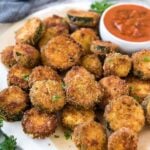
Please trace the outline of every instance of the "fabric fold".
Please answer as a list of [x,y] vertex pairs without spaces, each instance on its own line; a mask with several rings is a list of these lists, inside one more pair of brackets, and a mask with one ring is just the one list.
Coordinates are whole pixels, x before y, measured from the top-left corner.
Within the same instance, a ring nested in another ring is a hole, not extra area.
[[57,1],[55,0],[0,0],[0,23],[8,23],[17,21],[25,17],[32,12],[33,9],[34,11],[36,7],[37,9],[51,2]]

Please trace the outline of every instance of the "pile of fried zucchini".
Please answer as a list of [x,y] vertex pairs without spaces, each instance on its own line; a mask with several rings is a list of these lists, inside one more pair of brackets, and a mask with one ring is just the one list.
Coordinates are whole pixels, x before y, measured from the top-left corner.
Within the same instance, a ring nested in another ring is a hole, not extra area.
[[[73,10],[69,10],[66,17],[62,17],[55,15],[49,17],[42,20],[38,18],[30,18],[16,33],[16,44],[6,47],[1,54],[1,60],[9,69],[7,78],[9,87],[0,92],[0,116],[7,121],[17,121],[21,120],[24,132],[34,138],[43,138],[48,137],[54,133],[58,125],[61,124],[63,129],[68,129],[73,131],[72,138],[79,150],[137,150],[138,140],[138,134],[146,124],[150,124],[150,50],[142,50],[135,53],[130,56],[120,53],[117,45],[108,41],[101,41],[98,29],[98,25],[100,17],[98,13],[90,11]],[[58,118],[61,117],[61,123]]]

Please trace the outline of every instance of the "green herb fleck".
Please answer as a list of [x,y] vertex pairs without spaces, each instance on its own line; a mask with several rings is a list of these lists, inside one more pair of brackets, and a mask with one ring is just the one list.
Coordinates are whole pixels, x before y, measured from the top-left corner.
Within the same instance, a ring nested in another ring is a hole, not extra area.
[[134,70],[134,74],[140,78],[144,77],[143,76],[143,72],[142,72],[139,70],[135,71]]
[[58,135],[54,135],[55,138],[59,138],[59,136]]
[[134,99],[135,99],[139,102],[140,101],[140,97],[136,95],[133,95]]
[[66,89],[67,85],[64,83],[62,83],[62,88],[65,89]]
[[150,62],[150,56],[145,56],[143,59],[144,62]]
[[133,85],[132,87],[131,85],[129,88],[129,91],[133,91],[134,89]]
[[64,133],[64,135],[66,139],[67,140],[73,137],[71,135],[72,131],[68,129],[69,130],[65,130]]
[[29,75],[24,75],[23,78],[23,80],[28,81],[29,79]]
[[62,96],[57,95],[53,95],[52,98],[52,102],[58,101],[61,97]]
[[102,13],[109,7],[113,5],[114,4],[107,1],[109,0],[103,0],[100,2],[97,1],[91,4],[91,10],[92,10],[96,12],[101,14]]
[[18,56],[21,56],[22,54],[18,52],[16,52],[17,57]]
[[109,58],[107,60],[108,64],[109,63],[113,62],[113,59]]

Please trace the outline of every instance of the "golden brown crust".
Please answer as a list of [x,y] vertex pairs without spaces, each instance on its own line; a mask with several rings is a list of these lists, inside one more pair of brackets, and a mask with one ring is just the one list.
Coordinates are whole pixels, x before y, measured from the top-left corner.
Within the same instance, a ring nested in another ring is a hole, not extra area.
[[6,47],[2,52],[1,55],[1,59],[2,63],[8,67],[11,67],[16,64],[16,60],[14,59],[13,52],[14,46],[10,46]]
[[119,77],[112,75],[110,76],[102,78],[99,82],[101,86],[102,84],[102,86],[104,89],[104,96],[102,102],[99,104],[102,105],[102,107],[106,105],[113,99],[122,95],[129,95],[129,88],[125,80],[119,78]]
[[41,37],[43,33],[45,28],[42,22],[39,18],[32,18],[28,20],[27,20],[25,24],[16,32],[16,43],[24,43],[28,44],[35,45]]
[[32,72],[29,77],[29,85],[31,88],[33,84],[37,81],[46,80],[50,79],[52,80],[61,81],[61,77],[57,74],[57,72],[50,67],[46,66],[37,66],[39,67],[35,67],[32,71]]
[[73,130],[76,126],[82,123],[92,120],[94,121],[95,115],[93,110],[86,110],[81,108],[77,108],[73,106],[69,105],[68,105],[63,109],[62,116],[62,122],[64,127],[68,128]]
[[18,87],[16,86],[11,86],[5,89],[0,92],[0,116],[6,120],[9,121],[15,121],[20,120],[23,114],[23,113],[27,107],[28,106],[29,98],[28,100],[28,95]]
[[77,30],[71,34],[71,37],[82,46],[83,50],[84,55],[85,54],[87,54],[91,53],[90,48],[90,46],[92,42],[93,41],[98,39],[98,37],[95,32],[95,31],[89,28],[82,28],[78,30]]
[[81,60],[81,65],[85,68],[90,72],[95,75],[96,78],[100,78],[102,75],[102,64],[97,55],[93,54],[91,54],[84,56]]
[[65,30],[68,30],[69,33],[69,25],[65,19],[66,18],[61,17],[57,15],[55,15],[45,18],[43,22],[46,27],[47,28],[56,27],[57,26],[61,27]]
[[22,120],[22,126],[25,133],[30,135],[34,138],[44,138],[49,136],[54,133],[57,126],[57,120],[56,115],[52,114],[48,114],[40,111],[37,109],[33,108],[29,110],[25,112],[25,113]]
[[150,81],[147,81],[141,80],[135,77],[129,77],[128,79],[127,77],[127,82],[129,86],[130,92],[130,96],[134,97],[140,104],[144,99],[144,98],[150,94]]
[[144,98],[144,101],[142,101],[142,104],[145,114],[146,123],[149,124],[150,124],[150,93],[148,96]]
[[88,121],[88,122],[78,125],[74,130],[73,136],[73,140],[78,148],[80,149],[78,150],[105,150],[106,148],[106,135],[104,129],[101,124],[94,121]]
[[144,80],[150,79],[150,50],[142,50],[138,52],[137,52],[132,55],[133,67],[133,71],[134,75]]
[[31,102],[35,107],[41,109],[39,110],[45,111],[49,113],[57,111],[61,109],[65,104],[65,93],[63,89],[62,84],[59,80],[59,82],[55,80],[50,80],[50,79],[48,80],[36,81],[33,85],[31,89],[30,90],[30,96]]
[[115,75],[121,77],[126,77],[130,71],[131,69],[132,63],[131,59],[128,55],[124,55],[119,53],[111,53],[113,54],[108,54],[105,60],[103,67],[104,72],[104,76],[113,75]]
[[108,41],[104,41],[96,40],[94,41],[92,41],[91,45],[90,50],[94,53],[101,56],[104,56],[109,53],[113,53],[117,52],[119,48],[118,47],[117,45]]
[[49,41],[55,37],[62,34],[63,35],[64,35],[68,34],[68,30],[64,30],[64,28],[58,26],[54,27],[53,27],[46,29],[38,44],[38,45],[41,51],[44,47],[45,46],[46,46]]
[[126,127],[131,129],[136,132],[139,132],[143,127],[145,123],[144,111],[143,110],[140,104],[133,98],[129,96],[123,95],[111,101],[106,107],[104,115],[106,120],[109,124],[110,128],[115,131],[120,128],[122,127]]
[[48,43],[48,41],[57,36],[63,34],[69,34],[69,26],[66,20],[63,18],[56,15],[51,16],[53,17],[49,17],[47,18],[43,21],[47,29],[45,31],[38,44],[41,50],[42,50],[44,46]]
[[80,27],[94,27],[98,24],[100,16],[98,13],[90,11],[78,10],[74,10],[72,9],[68,11],[67,14],[68,18],[70,23],[74,24]]
[[95,104],[96,103],[100,102],[102,98],[103,94],[103,90],[95,80],[93,75],[88,72],[85,68],[81,67],[75,66],[67,73],[64,79],[66,87],[66,94],[68,103],[70,103],[76,106],[76,105],[79,106],[83,107],[86,109],[92,108]]
[[61,35],[54,38],[50,41],[48,43],[44,48],[41,53],[42,53],[42,60],[44,65],[52,66],[53,68],[63,70],[67,69],[78,63],[79,60],[82,52],[81,49],[81,48],[78,43],[77,43],[68,35]]
[[18,65],[15,65],[11,68],[10,69],[8,73],[8,78],[7,76],[8,84],[10,85],[14,85],[18,86],[23,89],[26,90],[28,90],[29,86],[28,85],[29,76],[31,72],[31,69]]
[[128,128],[123,128],[125,127],[121,128],[110,135],[108,139],[108,150],[137,150],[138,139],[137,134],[133,132],[133,131]]
[[27,44],[17,44],[14,48],[13,55],[18,64],[25,67],[32,68],[36,66],[37,65],[38,65],[40,57],[40,53],[33,47]]

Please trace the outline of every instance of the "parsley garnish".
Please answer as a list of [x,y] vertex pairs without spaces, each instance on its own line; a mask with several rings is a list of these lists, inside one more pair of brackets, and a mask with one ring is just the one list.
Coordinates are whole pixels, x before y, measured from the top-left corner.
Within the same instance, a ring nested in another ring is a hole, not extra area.
[[29,80],[29,75],[24,75],[23,78],[26,82],[27,81]]
[[72,136],[71,135],[72,131],[68,129],[69,130],[66,130],[64,131],[64,135],[66,139],[67,140],[71,138]]
[[52,98],[53,103],[55,101],[57,101],[62,97],[58,95],[53,95]]
[[114,4],[110,2],[107,1],[109,0],[103,0],[100,2],[97,1],[91,4],[91,10],[92,10],[98,13],[102,14],[106,9],[112,5]]
[[[8,136],[4,133],[3,132],[0,128],[0,133],[2,137],[3,135],[4,140],[1,141],[0,146],[0,150],[16,150],[17,146],[15,145],[17,145],[16,140],[14,137],[15,136]],[[3,120],[4,119],[0,118],[0,127],[4,126],[3,125]]]
[[145,56],[143,59],[144,62],[150,62],[150,56]]
[[9,136],[9,137],[5,135],[5,139],[1,142],[3,143],[0,143],[0,150],[15,150],[16,148],[16,138],[15,140],[14,136]]

